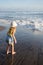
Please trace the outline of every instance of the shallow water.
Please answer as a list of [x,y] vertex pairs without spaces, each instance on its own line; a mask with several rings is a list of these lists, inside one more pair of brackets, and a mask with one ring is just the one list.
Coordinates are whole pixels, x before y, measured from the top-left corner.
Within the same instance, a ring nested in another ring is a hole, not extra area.
[[16,54],[12,56],[11,54],[6,55],[6,47],[7,45],[5,41],[6,37],[6,34],[9,28],[9,24],[7,27],[7,24],[5,30],[1,31],[0,32],[0,65],[43,65],[43,33],[39,31],[34,31],[36,30],[32,31],[34,30],[28,30],[30,29],[23,27],[25,26],[19,26],[18,25],[17,30],[15,35],[17,39],[17,44],[15,44],[15,48]]

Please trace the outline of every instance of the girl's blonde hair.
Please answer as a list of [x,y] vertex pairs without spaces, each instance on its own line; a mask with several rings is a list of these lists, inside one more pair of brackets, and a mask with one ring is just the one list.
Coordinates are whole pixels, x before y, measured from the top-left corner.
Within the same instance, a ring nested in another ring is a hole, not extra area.
[[10,27],[10,28],[7,34],[11,36],[13,36],[14,35],[16,31],[16,27]]

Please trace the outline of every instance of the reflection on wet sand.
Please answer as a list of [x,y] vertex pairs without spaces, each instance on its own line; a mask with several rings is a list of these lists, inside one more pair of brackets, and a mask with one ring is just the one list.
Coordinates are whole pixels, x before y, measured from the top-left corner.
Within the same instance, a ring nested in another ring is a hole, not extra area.
[[13,65],[14,61],[14,55],[12,55],[12,58],[11,65]]
[[3,56],[3,60],[2,58],[1,61],[0,65],[13,65],[14,63],[14,55],[9,55],[11,54]]
[[13,65],[14,63],[14,55],[8,55],[6,61],[7,59],[7,65]]
[[[7,45],[4,40],[5,40],[5,31],[0,33],[1,37],[0,35],[0,38],[2,38],[2,40],[0,40],[0,65],[43,65],[43,34],[39,33],[41,34],[37,33],[37,35],[35,31],[33,34],[33,32],[29,30],[22,27],[18,27],[16,35],[17,37],[17,44],[15,44],[15,48],[16,54],[12,56],[11,54],[6,55],[6,47]],[[19,29],[19,30],[18,31],[18,29]],[[4,36],[3,37],[3,35],[4,35]]]

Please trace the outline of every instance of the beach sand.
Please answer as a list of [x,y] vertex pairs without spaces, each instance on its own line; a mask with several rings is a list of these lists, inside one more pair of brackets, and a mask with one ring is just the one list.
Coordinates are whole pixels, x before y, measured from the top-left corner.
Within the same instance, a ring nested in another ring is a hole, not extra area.
[[4,26],[0,26],[0,31],[4,30],[6,28]]
[[[43,34],[42,34],[38,32],[37,33],[37,34],[34,32],[30,30],[25,28],[22,26],[18,27],[17,26],[17,31],[15,35],[17,39],[17,44],[15,44],[15,48],[16,54],[15,55],[11,55],[11,54],[6,55],[6,47],[7,45],[5,41],[6,35],[6,33],[8,29],[5,28],[5,30],[1,31],[0,34],[0,65],[43,65]],[[0,27],[0,30],[4,28],[3,27]]]

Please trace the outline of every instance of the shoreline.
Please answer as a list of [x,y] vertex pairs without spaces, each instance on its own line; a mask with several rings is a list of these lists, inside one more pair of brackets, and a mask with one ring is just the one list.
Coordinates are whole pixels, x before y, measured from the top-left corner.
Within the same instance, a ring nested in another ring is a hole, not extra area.
[[4,26],[0,26],[0,31],[2,31],[7,27]]

